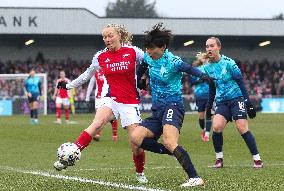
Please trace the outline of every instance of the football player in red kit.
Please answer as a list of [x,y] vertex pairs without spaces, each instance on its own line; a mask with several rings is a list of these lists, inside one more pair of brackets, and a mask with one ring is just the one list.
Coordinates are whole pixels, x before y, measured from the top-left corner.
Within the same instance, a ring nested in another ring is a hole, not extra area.
[[[62,104],[65,112],[65,121],[68,125],[69,121],[69,112],[70,104],[69,95],[69,91],[65,89],[59,89],[55,88],[55,90],[53,96],[53,100],[55,100],[56,106],[56,115],[57,121],[56,119],[55,123],[60,124],[62,124],[61,117],[61,110]],[[70,81],[69,79],[65,77],[65,72],[61,70],[59,75],[60,77],[56,82],[56,88],[60,81],[64,81],[65,83],[69,83]]]
[[[63,81],[58,84],[58,88],[69,89],[77,87],[85,83],[98,71],[103,71],[103,73],[109,86],[106,96],[102,98],[102,105],[98,108],[94,119],[87,129],[84,130],[75,142],[74,142],[81,151],[88,146],[95,134],[99,131],[109,122],[120,117],[122,126],[127,132],[130,135],[141,121],[139,109],[139,99],[136,84],[136,64],[140,64],[142,61],[145,53],[140,49],[131,45],[132,36],[123,25],[109,24],[102,30],[102,35],[106,48],[104,50],[97,52],[93,58],[92,63],[87,70],[76,79],[67,84]],[[139,148],[133,144],[131,144],[133,159],[136,169],[136,174],[137,180],[141,183],[149,182],[144,174],[145,153],[143,149]],[[58,170],[67,168],[67,165],[56,161],[53,166]]]
[[[86,97],[85,101],[89,102],[90,100],[90,96],[93,91],[94,86],[96,87],[95,92],[95,107],[96,109],[102,106],[100,105],[103,104],[102,98],[106,96],[108,92],[109,87],[107,83],[106,79],[102,72],[103,71],[97,71],[90,80],[88,86],[87,90]],[[111,121],[110,122],[112,126],[112,139],[113,141],[117,141],[118,138],[117,133],[118,125],[118,121],[115,119]],[[96,141],[99,141],[101,135],[101,131],[98,131],[94,137],[92,138]]]

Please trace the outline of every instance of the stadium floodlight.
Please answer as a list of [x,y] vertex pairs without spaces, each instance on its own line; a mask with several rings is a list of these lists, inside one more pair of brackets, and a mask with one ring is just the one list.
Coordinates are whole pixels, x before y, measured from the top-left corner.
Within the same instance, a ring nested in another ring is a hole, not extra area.
[[271,44],[271,41],[266,41],[259,43],[260,48],[261,47]]
[[188,46],[194,43],[194,40],[190,40],[186,42],[185,41],[184,46]]
[[31,39],[25,42],[26,47],[27,46],[35,42],[33,41],[35,40]]

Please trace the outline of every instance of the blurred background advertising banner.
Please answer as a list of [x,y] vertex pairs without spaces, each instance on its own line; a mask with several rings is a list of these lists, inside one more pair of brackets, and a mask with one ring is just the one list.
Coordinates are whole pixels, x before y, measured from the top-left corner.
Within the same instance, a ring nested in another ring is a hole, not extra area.
[[7,116],[11,116],[12,114],[12,100],[0,100],[0,116],[4,116],[3,115]]
[[262,101],[261,105],[262,107],[262,112],[265,113],[284,113],[284,98],[263,98]]

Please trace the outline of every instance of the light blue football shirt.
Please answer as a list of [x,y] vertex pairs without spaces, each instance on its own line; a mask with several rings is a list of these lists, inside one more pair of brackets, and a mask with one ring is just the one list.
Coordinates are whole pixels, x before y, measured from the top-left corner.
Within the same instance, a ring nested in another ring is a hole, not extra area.
[[214,80],[216,85],[216,103],[221,102],[233,99],[237,97],[239,97],[243,96],[239,86],[234,79],[238,79],[242,76],[241,72],[234,60],[230,58],[223,55],[222,55],[220,60],[218,62],[212,63],[208,63],[204,65],[204,71],[211,77],[215,78],[217,80]]
[[[208,99],[209,93],[209,87],[208,83],[203,82],[201,83],[196,84],[194,90],[195,98],[198,99]],[[204,69],[204,65],[202,65],[197,67],[201,72],[206,73]],[[200,79],[196,77],[192,77],[192,81],[190,82],[193,82],[198,80]]]
[[157,60],[153,60],[146,52],[144,55],[144,60],[148,65],[150,80],[150,84],[152,95],[152,100],[153,104],[157,103],[159,105],[166,105],[173,102],[178,102],[182,103],[182,90],[181,92],[182,86],[181,80],[184,71],[185,72],[195,75],[199,75],[203,74],[198,70],[192,67],[188,64],[182,61],[180,57],[174,55],[166,49],[162,57]]
[[34,96],[36,96],[40,95],[40,91],[41,81],[39,77],[35,76],[33,77],[28,77],[25,81],[25,85],[26,91],[30,93]]

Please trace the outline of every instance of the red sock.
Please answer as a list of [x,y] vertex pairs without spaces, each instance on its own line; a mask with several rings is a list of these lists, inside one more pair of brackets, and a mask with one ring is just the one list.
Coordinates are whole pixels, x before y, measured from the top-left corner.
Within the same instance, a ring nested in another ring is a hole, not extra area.
[[56,106],[56,115],[57,119],[60,119],[61,117],[61,108],[57,108]]
[[81,135],[80,135],[76,141],[74,143],[78,146],[81,151],[88,146],[92,139],[92,136],[88,133],[86,131],[82,131]]
[[138,173],[142,173],[144,171],[145,157],[145,153],[144,151],[138,155],[134,155],[133,153],[133,160],[136,168],[136,172]]
[[111,121],[112,129],[112,136],[117,136],[118,125],[118,121],[117,120],[113,120]]
[[69,109],[64,109],[65,111],[65,119],[68,120],[69,120]]

